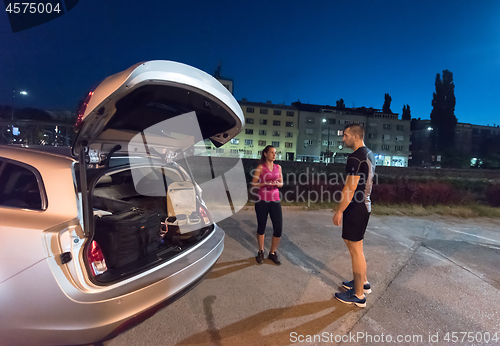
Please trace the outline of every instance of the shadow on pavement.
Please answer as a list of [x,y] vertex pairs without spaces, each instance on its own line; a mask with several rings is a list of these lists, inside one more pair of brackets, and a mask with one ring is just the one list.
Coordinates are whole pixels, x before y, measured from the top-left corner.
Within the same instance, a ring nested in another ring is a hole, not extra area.
[[258,264],[256,261],[255,257],[251,257],[251,258],[233,261],[225,262],[221,263],[221,262],[216,263],[213,267],[211,272],[206,279],[211,279],[218,278],[223,276]]
[[[302,267],[304,269],[317,277],[330,287],[335,287],[344,279],[338,272],[327,266],[322,262],[307,254],[299,247],[289,240],[288,236],[284,234],[281,241],[281,252],[284,257],[296,266]],[[339,282],[336,282],[325,274],[324,272],[328,273],[337,278]]]
[[[240,222],[232,218],[228,218],[218,223],[224,230],[227,236],[233,239],[240,244],[251,253],[257,253],[257,243],[256,234],[257,224],[248,220],[244,220],[243,222]],[[251,235],[243,229],[241,223],[245,223],[250,227],[245,227],[252,229]]]
[[[338,282],[342,282],[343,276],[320,261],[309,255],[291,241],[287,235],[285,229],[282,235],[280,244],[277,251],[281,256],[285,258],[294,265],[302,268],[307,272],[316,276],[326,284],[331,287],[338,287]],[[239,243],[245,248],[251,252],[257,254],[257,248],[256,231],[257,225],[255,221],[247,219],[239,221],[232,218],[228,218],[218,224],[225,230],[226,235]],[[266,256],[271,244],[272,234],[272,225],[269,219],[266,229],[266,235],[265,244],[267,251],[265,250]],[[336,281],[325,274],[326,272],[337,279]],[[247,230],[250,230],[251,234],[255,234],[255,236],[250,235]],[[256,264],[254,257],[253,260]]]
[[204,312],[207,324],[208,332],[210,336],[210,340],[216,345],[218,346],[222,345],[221,340],[222,342],[222,337],[220,333],[217,329],[215,325],[215,321],[212,306],[216,300],[216,296],[210,295],[203,299]]
[[212,308],[216,300],[215,296],[210,296],[204,299],[204,309],[208,326],[208,330],[197,334],[182,341],[177,345],[197,345],[201,344],[230,345],[280,345],[291,344],[291,333],[298,333],[295,335],[309,335],[318,334],[354,308],[349,305],[342,304],[334,299],[324,301],[302,304],[290,307],[269,309],[219,329],[216,328]]

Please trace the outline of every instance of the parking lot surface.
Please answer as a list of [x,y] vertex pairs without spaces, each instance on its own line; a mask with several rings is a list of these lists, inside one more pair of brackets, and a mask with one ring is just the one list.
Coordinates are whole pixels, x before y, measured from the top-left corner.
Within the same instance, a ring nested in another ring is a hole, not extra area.
[[[258,265],[256,261],[256,219],[253,209],[246,208],[220,224],[226,232],[225,249],[220,259],[207,279],[186,295],[134,328],[123,333],[106,344],[114,346],[125,345],[324,345],[346,344],[471,345],[500,343],[500,293],[500,220],[484,219],[458,219],[446,217],[415,218],[405,217],[371,217],[366,235],[364,247],[368,266],[368,276],[373,292],[367,296],[367,308],[361,308],[341,303],[333,297],[343,280],[352,279],[350,257],[341,236],[341,228],[333,225],[331,211],[306,211],[295,208],[284,208],[284,232],[278,252],[283,262],[279,267],[266,258],[265,264]],[[269,220],[266,235],[266,257],[269,250],[272,231]]]

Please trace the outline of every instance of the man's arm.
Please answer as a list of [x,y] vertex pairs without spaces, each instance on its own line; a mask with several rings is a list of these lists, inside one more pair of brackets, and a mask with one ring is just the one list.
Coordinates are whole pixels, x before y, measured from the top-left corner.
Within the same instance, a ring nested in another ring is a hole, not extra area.
[[337,210],[333,217],[333,221],[334,225],[340,225],[342,221],[343,211],[347,208],[353,197],[359,181],[361,176],[355,175],[347,175],[346,182],[343,188],[341,196],[341,200],[337,208]]

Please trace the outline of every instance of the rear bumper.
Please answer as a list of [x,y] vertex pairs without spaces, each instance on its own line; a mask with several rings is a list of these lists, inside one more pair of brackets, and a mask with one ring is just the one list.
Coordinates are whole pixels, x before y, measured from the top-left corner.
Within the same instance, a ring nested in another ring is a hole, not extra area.
[[197,284],[216,262],[222,253],[224,245],[224,231],[216,225],[213,233],[203,242],[187,253],[142,274],[115,285],[91,291],[81,291],[68,280],[55,279],[48,259],[41,262],[8,280],[0,285],[0,333],[7,344],[55,345],[86,344],[107,338],[130,327],[179,297]]

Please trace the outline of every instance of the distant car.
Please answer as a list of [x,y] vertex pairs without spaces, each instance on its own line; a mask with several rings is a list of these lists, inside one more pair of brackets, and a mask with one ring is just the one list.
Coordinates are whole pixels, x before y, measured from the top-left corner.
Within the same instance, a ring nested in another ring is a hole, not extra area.
[[225,232],[214,222],[223,218],[216,218],[201,196],[202,190],[193,178],[192,167],[193,145],[210,139],[217,147],[227,142],[241,131],[244,118],[240,107],[229,91],[210,75],[187,65],[166,61],[152,61],[134,65],[125,71],[107,78],[91,92],[81,108],[77,122],[78,133],[70,152],[0,145],[0,343],[8,345],[53,345],[86,344],[108,339],[142,320],[167,303],[173,301],[203,279],[222,253]]

